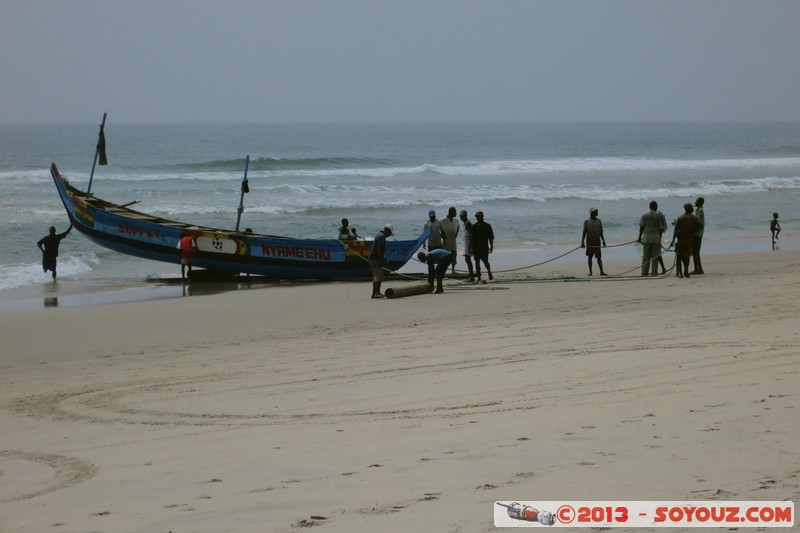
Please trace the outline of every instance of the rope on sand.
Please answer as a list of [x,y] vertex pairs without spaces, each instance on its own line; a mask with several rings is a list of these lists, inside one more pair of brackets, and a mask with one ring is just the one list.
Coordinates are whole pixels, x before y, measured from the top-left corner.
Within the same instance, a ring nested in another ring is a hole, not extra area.
[[[627,271],[609,276],[578,277],[572,276],[562,276],[550,278],[537,278],[504,279],[501,283],[541,283],[564,282],[590,282],[613,281],[623,281],[665,279],[671,275],[675,268],[674,262],[671,267],[658,276],[630,276],[630,272],[639,271],[642,267],[641,263]],[[518,268],[495,271],[497,273],[502,273],[515,272],[534,268],[561,258],[574,252],[582,248],[577,247],[565,253],[544,261],[530,265]],[[673,249],[662,246],[662,251],[652,260],[656,260],[664,255],[665,252],[674,251]],[[624,246],[639,242],[635,240],[629,242],[609,245],[605,248]],[[461,269],[456,272],[463,272]]]
[[[677,259],[677,255],[672,266],[660,275],[656,276],[629,276],[630,273],[641,269],[641,264],[621,273],[609,276],[585,277],[564,276],[552,278],[528,279],[506,279],[501,283],[539,283],[562,282],[624,281],[641,280],[665,279],[673,273]],[[581,249],[580,245],[564,253],[544,261],[521,267],[494,271],[493,274],[517,272],[535,268],[562,258]],[[383,267],[384,271],[400,278],[416,281],[426,279],[426,275],[414,274],[405,274]],[[448,285],[449,288],[471,289],[480,287],[480,284],[460,283],[456,285]],[[637,240],[614,244],[605,247],[610,248],[630,245],[639,242]],[[675,251],[671,248],[667,248],[662,245],[662,251],[653,260],[661,258],[665,252]],[[457,268],[455,272],[462,274],[468,274],[463,270]],[[346,242],[341,242],[346,251],[349,247]],[[367,263],[368,259],[360,255],[355,254]],[[411,259],[422,264],[426,264],[413,257]]]

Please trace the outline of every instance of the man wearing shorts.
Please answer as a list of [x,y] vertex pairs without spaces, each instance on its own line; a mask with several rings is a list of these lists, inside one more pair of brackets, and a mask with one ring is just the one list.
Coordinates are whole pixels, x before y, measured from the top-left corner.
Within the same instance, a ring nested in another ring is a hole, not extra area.
[[601,276],[607,276],[603,269],[601,250],[601,242],[603,247],[606,247],[603,230],[602,223],[598,216],[598,208],[594,207],[590,209],[590,217],[584,221],[581,243],[581,248],[586,248],[586,255],[588,259],[589,276],[592,276],[592,257],[596,258]]
[[181,278],[184,283],[187,279],[186,274],[187,267],[189,278],[191,278],[192,268],[192,258],[194,257],[196,248],[196,242],[189,233],[182,232],[177,247],[180,251],[181,267]]
[[387,224],[374,238],[368,259],[369,265],[371,270],[373,283],[372,298],[383,298],[384,296],[380,291],[383,278],[383,266],[386,261],[385,256],[385,241],[387,237],[393,235],[393,230],[392,226]]
[[675,223],[672,242],[670,246],[674,246],[676,239],[678,243],[676,250],[677,258],[677,272],[679,277],[690,278],[689,265],[690,259],[693,255],[694,237],[697,231],[702,228],[702,224],[698,217],[693,213],[694,209],[691,203],[684,204],[685,213],[677,218]]

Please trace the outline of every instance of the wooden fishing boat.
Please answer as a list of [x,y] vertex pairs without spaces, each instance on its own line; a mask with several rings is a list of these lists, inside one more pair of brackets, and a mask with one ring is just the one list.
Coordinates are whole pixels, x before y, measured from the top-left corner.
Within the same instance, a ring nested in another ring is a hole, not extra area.
[[[358,240],[341,241],[337,239],[321,240],[293,238],[196,226],[142,213],[123,205],[111,203],[72,186],[53,163],[50,168],[52,176],[70,221],[77,230],[99,245],[128,255],[180,265],[180,256],[177,247],[181,234],[188,234],[195,240],[197,247],[196,254],[192,261],[192,266],[232,275],[243,273],[278,279],[352,280],[371,278],[367,259],[372,241]],[[424,242],[431,230],[427,230],[414,240],[386,240],[386,270],[394,271],[405,265]]]

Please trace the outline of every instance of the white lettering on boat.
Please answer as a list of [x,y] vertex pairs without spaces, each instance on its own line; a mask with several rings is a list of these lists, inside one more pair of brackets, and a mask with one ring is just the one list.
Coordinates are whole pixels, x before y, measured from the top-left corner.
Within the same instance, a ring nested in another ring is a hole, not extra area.
[[317,260],[320,261],[331,261],[331,250],[324,248],[319,248],[311,246],[284,246],[269,244],[264,244],[262,247],[262,255],[270,257]]

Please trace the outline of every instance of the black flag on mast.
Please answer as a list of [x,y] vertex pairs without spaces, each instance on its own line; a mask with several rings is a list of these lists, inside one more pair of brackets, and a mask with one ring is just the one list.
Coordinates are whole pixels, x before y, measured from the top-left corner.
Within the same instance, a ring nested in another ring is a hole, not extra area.
[[98,152],[99,156],[99,165],[103,166],[108,164],[105,150],[105,146],[104,125],[100,125],[99,137],[97,147]]

